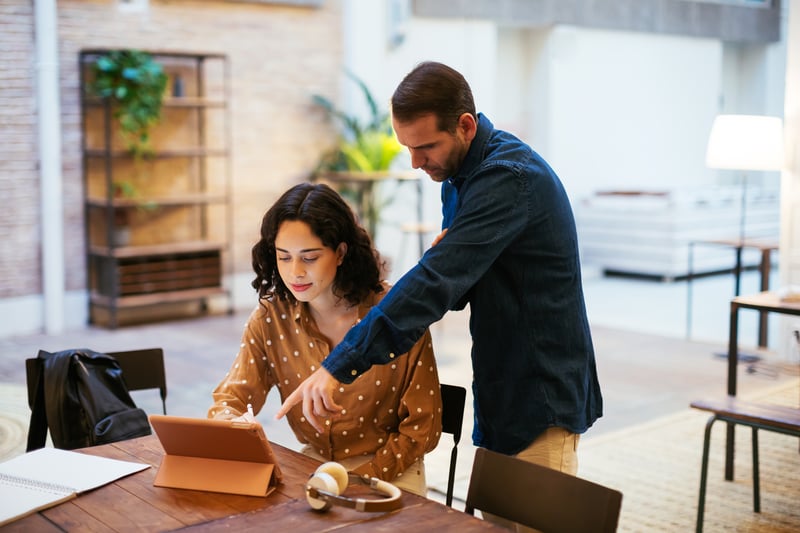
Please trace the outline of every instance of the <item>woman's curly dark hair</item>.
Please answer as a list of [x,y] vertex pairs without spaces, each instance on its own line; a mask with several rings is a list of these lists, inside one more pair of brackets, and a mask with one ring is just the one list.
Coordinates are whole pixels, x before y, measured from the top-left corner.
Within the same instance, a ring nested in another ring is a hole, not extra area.
[[345,299],[352,305],[357,305],[366,300],[369,293],[382,293],[381,278],[381,261],[368,233],[358,224],[352,211],[339,194],[325,184],[302,183],[286,191],[264,215],[261,225],[261,239],[252,247],[252,265],[257,277],[251,283],[261,298],[276,296],[284,300],[295,301],[294,297],[279,275],[276,257],[275,241],[278,230],[284,221],[301,221],[307,223],[314,234],[321,239],[324,246],[334,250],[342,243],[347,244],[347,251],[337,271],[333,284],[334,294]]

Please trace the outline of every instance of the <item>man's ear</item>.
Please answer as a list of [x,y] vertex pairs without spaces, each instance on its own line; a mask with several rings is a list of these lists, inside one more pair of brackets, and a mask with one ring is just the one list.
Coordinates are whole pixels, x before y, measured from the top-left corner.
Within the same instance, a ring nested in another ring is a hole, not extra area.
[[477,124],[475,116],[470,113],[463,113],[458,120],[457,127],[468,144],[475,137],[477,130]]

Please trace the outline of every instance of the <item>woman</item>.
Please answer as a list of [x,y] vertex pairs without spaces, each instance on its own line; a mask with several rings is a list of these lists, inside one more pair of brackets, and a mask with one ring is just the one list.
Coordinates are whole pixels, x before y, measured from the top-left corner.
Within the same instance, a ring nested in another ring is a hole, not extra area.
[[[351,209],[328,185],[303,183],[290,189],[266,213],[261,224],[261,238],[251,251],[256,277],[252,284],[259,294],[259,303],[245,327],[239,352],[230,370],[212,394],[214,403],[207,413],[210,418],[232,418],[243,416],[249,403],[257,414],[273,385],[278,388],[282,401],[306,378],[314,372],[330,351],[389,289],[380,279],[380,263],[367,232],[358,225]],[[426,495],[423,455],[436,447],[441,433],[441,396],[430,335],[427,330],[405,357],[395,357],[390,364],[374,367],[351,384],[340,387],[335,398],[343,408],[341,415],[326,419],[325,431],[319,432],[308,423],[299,404],[286,417],[298,440],[306,445],[303,452],[320,460],[336,460],[355,473],[376,477],[420,495]]]

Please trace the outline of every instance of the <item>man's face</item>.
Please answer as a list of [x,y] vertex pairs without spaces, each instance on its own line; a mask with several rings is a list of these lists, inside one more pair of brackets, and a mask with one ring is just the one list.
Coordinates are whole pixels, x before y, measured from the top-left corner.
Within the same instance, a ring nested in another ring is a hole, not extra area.
[[393,127],[400,143],[408,148],[411,156],[411,163],[413,168],[422,168],[435,182],[442,182],[455,174],[463,161],[476,130],[475,121],[471,114],[465,113],[459,120],[456,131],[452,133],[438,129],[437,118],[434,114],[427,114],[406,122],[402,122],[393,118]]

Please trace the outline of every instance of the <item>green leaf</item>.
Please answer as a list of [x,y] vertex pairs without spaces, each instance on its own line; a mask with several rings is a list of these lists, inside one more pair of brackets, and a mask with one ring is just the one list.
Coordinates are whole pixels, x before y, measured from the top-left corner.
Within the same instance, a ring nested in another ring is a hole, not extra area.
[[96,68],[101,71],[105,72],[112,71],[116,69],[116,63],[109,57],[102,56],[97,59],[96,64]]
[[348,114],[338,109],[327,97],[312,94],[312,101],[326,111],[329,117],[339,122],[342,128],[342,139],[338,147],[340,158],[326,153],[322,158],[319,167],[334,170],[341,170],[339,161],[344,161],[346,169],[361,171],[376,171],[387,170],[394,159],[402,150],[393,133],[389,113],[381,110],[366,84],[360,79],[347,70],[346,75],[358,86],[366,101],[370,114],[369,120],[363,122],[356,116]]
[[363,172],[371,172],[375,170],[370,160],[363,150],[356,144],[342,144],[340,148],[346,159],[348,166],[348,170]]
[[89,87],[94,93],[102,98],[112,98],[116,107],[114,115],[119,120],[120,128],[133,154],[140,154],[150,150],[147,146],[149,141],[148,128],[159,121],[164,92],[167,82],[167,77],[162,68],[149,54],[136,50],[115,50],[97,58],[92,69],[95,78]]

